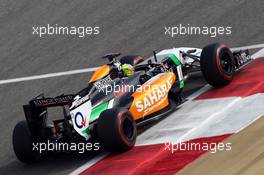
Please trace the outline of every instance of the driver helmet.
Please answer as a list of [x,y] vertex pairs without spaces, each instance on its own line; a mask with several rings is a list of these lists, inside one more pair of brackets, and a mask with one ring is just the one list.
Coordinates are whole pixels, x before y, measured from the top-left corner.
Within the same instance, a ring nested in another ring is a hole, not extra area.
[[130,64],[124,64],[121,66],[121,70],[122,70],[125,77],[132,77],[133,76],[135,71],[134,67]]

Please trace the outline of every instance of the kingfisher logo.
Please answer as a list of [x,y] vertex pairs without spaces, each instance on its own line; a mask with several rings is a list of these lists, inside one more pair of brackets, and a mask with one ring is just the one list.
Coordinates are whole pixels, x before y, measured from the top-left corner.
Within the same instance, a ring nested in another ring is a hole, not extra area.
[[82,114],[81,112],[77,112],[75,115],[74,120],[76,126],[80,129],[86,126],[86,120]]

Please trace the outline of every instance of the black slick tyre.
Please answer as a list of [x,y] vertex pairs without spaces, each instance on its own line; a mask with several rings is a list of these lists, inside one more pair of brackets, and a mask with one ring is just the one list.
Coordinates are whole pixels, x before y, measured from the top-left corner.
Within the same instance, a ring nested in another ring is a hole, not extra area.
[[107,151],[114,152],[121,152],[129,150],[134,147],[135,141],[136,141],[137,133],[136,124],[129,111],[123,110],[119,108],[111,108],[113,109],[108,109],[102,112],[98,120],[97,127],[97,132],[100,142],[100,143]]
[[232,53],[230,49],[226,46],[222,44],[216,43],[215,44],[211,44],[203,48],[200,61],[201,70],[205,79],[211,86],[216,87],[222,87],[228,85],[233,79],[235,69],[234,58]]
[[41,155],[40,154],[37,150],[33,150],[33,143],[28,125],[26,121],[25,120],[17,123],[13,131],[13,137],[12,135],[13,147],[14,151],[17,157],[21,162],[28,163],[33,163],[38,161],[41,159]]

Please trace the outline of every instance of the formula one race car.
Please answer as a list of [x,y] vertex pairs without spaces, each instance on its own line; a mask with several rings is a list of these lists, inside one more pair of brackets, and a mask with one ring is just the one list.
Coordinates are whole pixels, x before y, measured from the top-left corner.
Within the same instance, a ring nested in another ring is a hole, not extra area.
[[[85,143],[89,141],[98,141],[105,150],[112,152],[126,151],[130,149],[134,146],[137,135],[137,127],[167,114],[173,110],[183,102],[181,94],[184,88],[186,80],[191,72],[201,71],[206,81],[214,87],[218,88],[229,84],[232,80],[234,73],[251,60],[248,50],[242,50],[233,52],[226,46],[218,43],[206,46],[202,49],[196,48],[177,48],[161,51],[148,60],[144,60],[143,56],[133,55],[125,56],[118,60],[119,53],[113,54],[109,54],[103,57],[108,59],[110,63],[104,65],[94,72],[86,88],[75,94],[69,95],[63,95],[53,98],[46,98],[42,94],[29,101],[29,103],[23,106],[25,114],[26,120],[18,123],[15,127],[13,133],[13,145],[14,151],[18,159],[23,162],[29,163],[37,161],[41,159],[44,155],[32,149],[33,143],[49,141],[50,142],[73,143]],[[53,121],[53,124],[47,124],[47,108],[62,105],[64,113],[63,119]]]

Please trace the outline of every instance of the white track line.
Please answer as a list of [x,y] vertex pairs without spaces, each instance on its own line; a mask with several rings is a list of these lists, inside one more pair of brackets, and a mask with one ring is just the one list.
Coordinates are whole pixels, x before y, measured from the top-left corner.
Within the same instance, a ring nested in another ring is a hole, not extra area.
[[0,80],[0,85],[3,84],[13,83],[17,82],[21,82],[25,81],[41,79],[55,77],[69,75],[84,73],[91,72],[95,71],[98,67],[93,68],[82,69],[67,71],[63,72],[51,73],[39,75],[24,77],[16,78],[12,79]]
[[88,167],[90,167],[95,164],[99,161],[106,157],[106,156],[110,154],[108,153],[103,153],[90,160],[80,167],[69,174],[70,175],[78,175],[85,171]]
[[254,59],[259,57],[263,57],[264,55],[264,48],[260,50],[252,55],[253,60]]
[[253,120],[243,127],[242,127],[235,133],[239,133],[240,132],[255,122],[262,117],[264,117],[264,115],[262,114],[258,116]]
[[224,107],[221,111],[214,113],[205,120],[199,125],[193,128],[183,135],[178,139],[177,140],[175,143],[176,144],[180,142],[187,141],[185,140],[193,139],[188,137],[195,132],[200,129],[208,123],[214,120],[219,116],[232,107],[242,99],[243,98],[239,97],[235,99],[231,102],[231,103]]
[[[98,67],[94,67],[94,68],[81,69],[68,71],[53,73],[44,74],[40,75],[37,75],[25,77],[16,78],[3,80],[0,80],[0,85],[5,84],[20,82],[34,80],[48,78],[56,77],[61,76],[77,74],[91,72],[95,71]],[[240,47],[231,48],[231,50],[251,49],[264,48],[264,44],[255,44],[257,45],[253,45]]]

